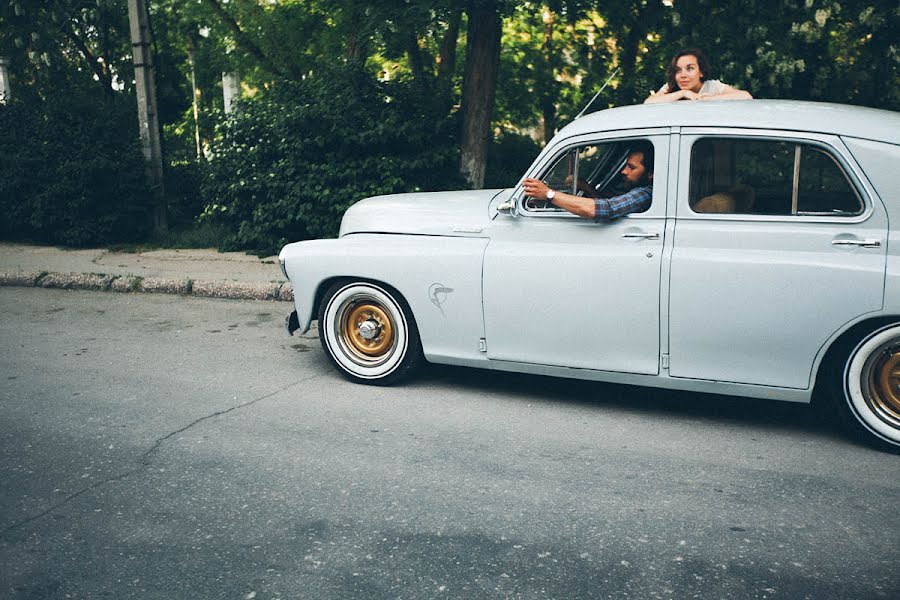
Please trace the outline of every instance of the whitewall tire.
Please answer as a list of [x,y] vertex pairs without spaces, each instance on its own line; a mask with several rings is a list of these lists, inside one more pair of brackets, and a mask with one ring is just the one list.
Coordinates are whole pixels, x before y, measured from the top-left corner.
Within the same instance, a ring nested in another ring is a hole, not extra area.
[[866,335],[850,353],[844,365],[841,392],[838,396],[841,412],[852,428],[867,435],[872,440],[895,451],[900,450],[900,324],[891,324]]
[[335,367],[346,377],[356,382],[380,385],[391,384],[409,374],[421,361],[422,353],[416,325],[406,302],[397,292],[381,284],[365,281],[343,281],[333,285],[324,293],[319,310],[319,336],[324,350]]

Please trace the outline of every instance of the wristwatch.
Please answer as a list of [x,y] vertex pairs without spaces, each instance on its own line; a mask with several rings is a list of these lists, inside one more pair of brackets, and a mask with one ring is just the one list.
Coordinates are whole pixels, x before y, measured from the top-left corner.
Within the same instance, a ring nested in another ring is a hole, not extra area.
[[546,198],[548,201],[552,201],[556,194],[555,190],[550,189],[552,190],[547,191]]

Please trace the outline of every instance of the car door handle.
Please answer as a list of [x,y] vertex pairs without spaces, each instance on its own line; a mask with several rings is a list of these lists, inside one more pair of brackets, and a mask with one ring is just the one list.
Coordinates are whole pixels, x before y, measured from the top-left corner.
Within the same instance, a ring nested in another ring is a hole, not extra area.
[[832,245],[839,246],[857,246],[871,248],[876,248],[881,246],[880,240],[874,239],[865,239],[861,240],[857,239],[838,239],[832,241]]
[[639,233],[626,233],[621,236],[624,238],[628,238],[635,239],[633,238],[646,239],[659,239],[659,233],[651,233],[641,232]]

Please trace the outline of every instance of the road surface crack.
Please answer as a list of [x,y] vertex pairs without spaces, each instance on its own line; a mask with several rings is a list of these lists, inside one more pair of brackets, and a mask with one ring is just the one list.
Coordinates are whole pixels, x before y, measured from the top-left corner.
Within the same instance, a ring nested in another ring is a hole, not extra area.
[[200,423],[250,406],[279,394],[291,388],[321,376],[317,374],[294,382],[265,395],[201,417],[182,427],[156,440],[153,446],[141,456],[139,466],[122,473],[101,480],[68,495],[61,501],[39,513],[26,518],[11,525],[0,531],[0,537],[37,520],[55,511],[75,499],[104,485],[122,480],[146,470],[151,463],[151,458],[167,440],[194,427]]
[[199,418],[181,428],[174,431],[158,439],[150,449],[142,455],[141,461],[144,466],[149,465],[151,456],[160,448],[162,444],[171,438],[195,426],[200,423],[252,405],[276,395],[290,388],[313,379],[320,376],[317,374],[290,384],[266,395],[260,397]]

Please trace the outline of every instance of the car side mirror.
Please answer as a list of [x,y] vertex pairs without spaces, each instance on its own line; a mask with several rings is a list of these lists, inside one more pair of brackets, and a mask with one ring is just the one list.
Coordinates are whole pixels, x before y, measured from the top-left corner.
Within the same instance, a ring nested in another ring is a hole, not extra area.
[[502,214],[514,217],[516,217],[518,213],[517,206],[517,199],[518,198],[514,197],[497,205],[497,210],[498,214]]

